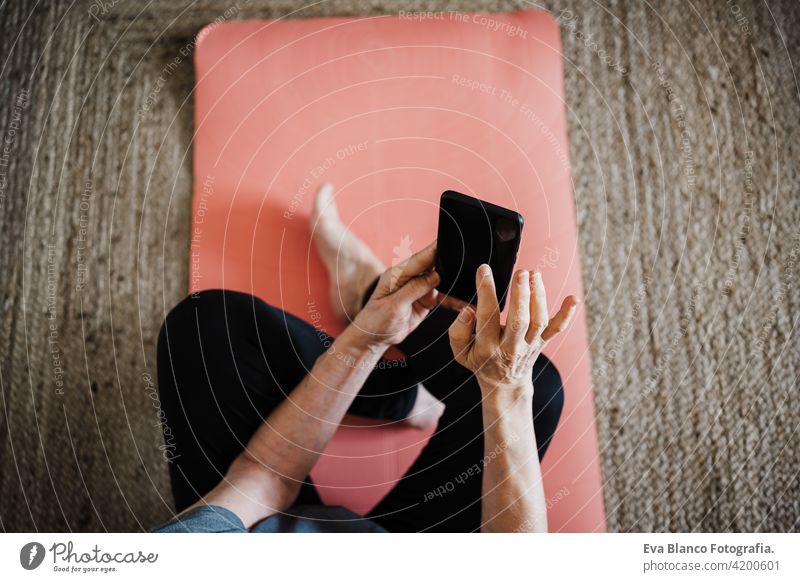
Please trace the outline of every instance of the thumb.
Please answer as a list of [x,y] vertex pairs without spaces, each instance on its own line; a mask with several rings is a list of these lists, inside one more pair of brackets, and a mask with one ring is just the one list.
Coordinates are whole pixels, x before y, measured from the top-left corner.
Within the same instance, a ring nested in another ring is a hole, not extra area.
[[462,309],[458,316],[451,325],[449,329],[449,336],[451,348],[456,359],[460,363],[465,361],[471,343],[474,335],[477,318],[473,307],[469,305]]

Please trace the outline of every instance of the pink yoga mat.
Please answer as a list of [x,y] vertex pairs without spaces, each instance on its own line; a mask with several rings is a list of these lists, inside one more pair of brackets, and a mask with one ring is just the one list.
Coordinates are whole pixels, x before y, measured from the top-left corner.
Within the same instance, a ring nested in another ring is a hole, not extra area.
[[[196,127],[190,291],[220,287],[252,293],[335,334],[342,328],[331,316],[327,276],[311,243],[308,219],[314,192],[322,182],[333,182],[342,219],[389,265],[422,248],[436,237],[438,197],[449,188],[518,210],[526,219],[518,266],[542,271],[553,310],[566,293],[583,294],[568,157],[560,36],[554,18],[541,10],[508,14],[435,14],[424,17],[394,16],[232,22],[208,27],[199,32],[196,50]],[[550,525],[553,531],[603,531],[605,525],[585,320],[582,310],[570,330],[546,349],[566,382],[563,419],[543,464]],[[388,491],[413,460],[429,435],[409,428],[363,426],[369,423],[348,419],[312,473],[325,501],[365,513]]]

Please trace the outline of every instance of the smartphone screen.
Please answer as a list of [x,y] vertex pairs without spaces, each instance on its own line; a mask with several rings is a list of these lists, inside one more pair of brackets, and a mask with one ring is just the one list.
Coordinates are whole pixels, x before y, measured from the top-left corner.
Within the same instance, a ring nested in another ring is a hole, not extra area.
[[442,279],[437,289],[441,292],[474,304],[477,300],[475,278],[477,268],[484,263],[490,264],[493,272],[500,309],[504,306],[520,243],[523,218],[517,212],[453,191],[447,191],[441,196],[438,232],[436,269]]

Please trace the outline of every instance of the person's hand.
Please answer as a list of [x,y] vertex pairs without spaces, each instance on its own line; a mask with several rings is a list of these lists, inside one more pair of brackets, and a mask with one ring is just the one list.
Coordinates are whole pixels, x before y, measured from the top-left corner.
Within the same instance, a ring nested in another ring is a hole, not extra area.
[[435,289],[440,280],[439,275],[433,270],[436,253],[436,243],[431,244],[397,265],[386,270],[379,279],[377,286],[369,300],[354,319],[352,325],[362,333],[365,340],[375,347],[383,348],[400,343],[412,332],[427,315],[431,309],[444,300],[445,296],[438,293]]
[[510,307],[506,325],[500,325],[500,314],[492,272],[488,265],[482,265],[476,272],[476,284],[478,291],[477,308],[470,306],[463,308],[449,330],[450,342],[456,361],[474,373],[483,392],[499,389],[532,389],[532,367],[547,342],[567,327],[576,309],[578,299],[571,295],[565,298],[559,311],[553,318],[549,320],[544,286],[540,272],[519,271],[514,274],[510,287]]

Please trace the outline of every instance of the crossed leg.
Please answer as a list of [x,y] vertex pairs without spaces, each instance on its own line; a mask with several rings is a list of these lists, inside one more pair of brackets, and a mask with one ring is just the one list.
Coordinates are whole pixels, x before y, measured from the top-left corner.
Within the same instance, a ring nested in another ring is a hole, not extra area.
[[[171,444],[169,469],[177,511],[191,505],[221,481],[233,460],[243,449],[258,427],[310,370],[316,360],[330,345],[332,339],[306,322],[250,295],[231,291],[211,290],[187,297],[167,314],[159,336],[157,352],[160,398],[164,415],[164,431]],[[417,384],[408,380],[407,367],[389,366],[373,371],[350,407],[349,413],[373,418],[402,420],[407,417],[417,398]],[[307,504],[322,503],[310,481],[303,484],[297,503]]]
[[[445,410],[433,435],[417,459],[388,495],[370,512],[369,517],[390,531],[401,532],[426,531],[462,532],[478,531],[481,524],[482,471],[485,464],[503,450],[495,450],[485,456],[483,444],[483,424],[480,389],[474,375],[454,361],[447,333],[457,313],[443,308],[438,308],[399,346],[407,356],[407,370],[411,375],[410,381],[422,381],[430,392],[445,404]],[[533,367],[534,398],[532,412],[539,457],[542,458],[552,439],[563,407],[563,391],[561,379],[555,366],[542,354]]]
[[[232,462],[261,423],[310,370],[317,357],[328,347],[331,338],[298,318],[249,295],[217,289],[186,298],[167,315],[158,341],[158,374],[166,428],[174,445],[169,466],[177,511],[186,508],[219,483]],[[414,464],[385,499],[369,515],[389,531],[472,531],[480,527],[481,472],[484,460],[479,387],[470,373],[453,360],[446,334],[455,313],[439,307],[399,346],[407,355],[406,367],[381,367],[372,372],[349,412],[374,418],[401,420],[407,417],[417,398],[417,382],[422,382],[446,406],[436,431]],[[560,378],[553,365],[542,355],[534,368],[534,427],[541,457],[553,436],[563,402]],[[301,488],[298,504],[322,503],[309,479]]]

